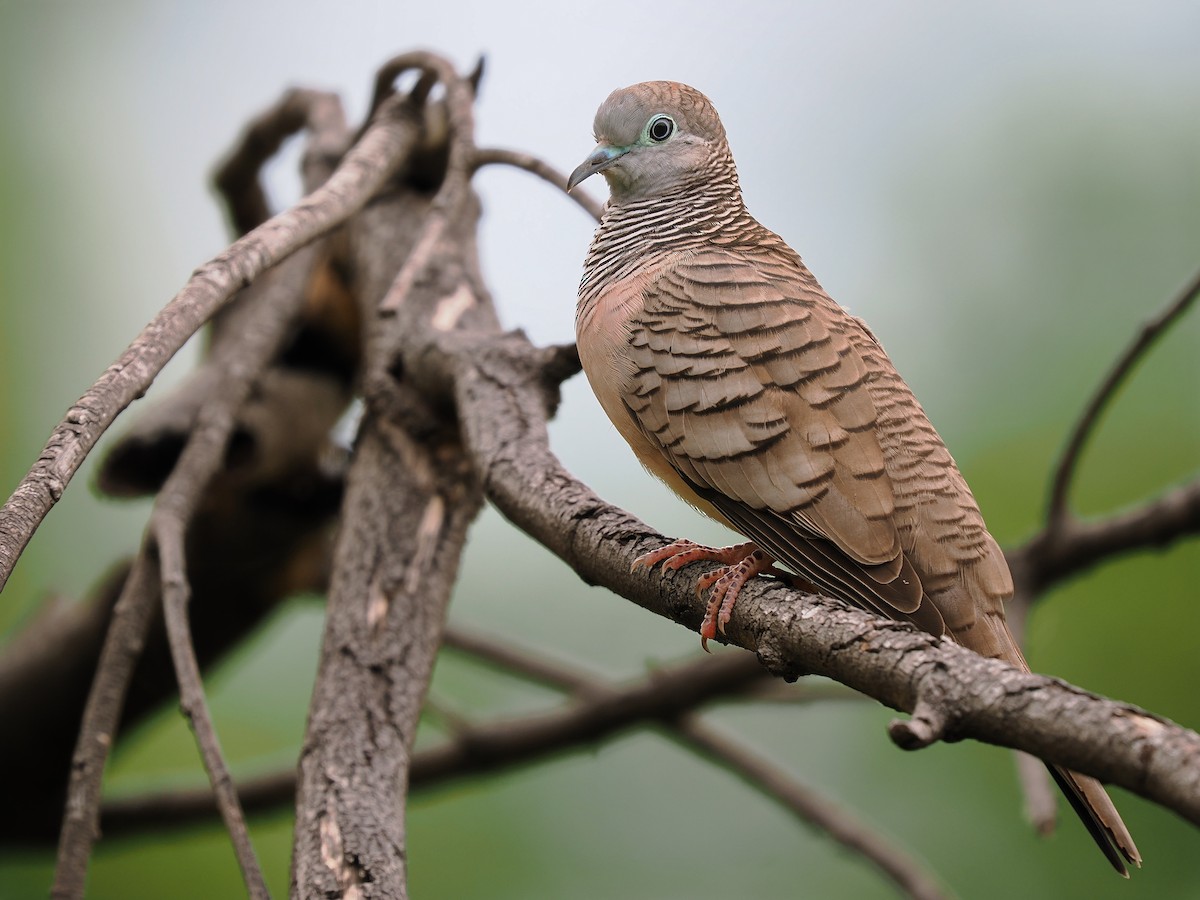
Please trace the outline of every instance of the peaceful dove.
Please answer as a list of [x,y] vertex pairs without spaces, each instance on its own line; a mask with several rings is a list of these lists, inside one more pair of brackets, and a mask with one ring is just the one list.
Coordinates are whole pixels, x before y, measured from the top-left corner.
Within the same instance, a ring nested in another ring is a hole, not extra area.
[[[681,540],[642,557],[633,565],[677,567],[702,559],[722,564],[698,583],[713,590],[701,633],[703,642],[723,630],[743,583],[781,563],[819,592],[950,638],[978,653],[1029,669],[1005,621],[1004,604],[1014,590],[1008,566],[953,458],[869,328],[831,299],[792,249],[747,212],[723,125],[708,98],[687,85],[660,80],[617,90],[600,106],[593,123],[598,147],[570,176],[569,189],[597,172],[607,179],[611,195],[585,261],[576,317],[579,357],[600,405],[643,464],[688,502],[748,538],[750,542],[716,550]],[[1140,865],[1140,856],[1118,813],[1097,780],[1051,765],[1054,778],[1114,868],[1127,875],[1122,858]]]

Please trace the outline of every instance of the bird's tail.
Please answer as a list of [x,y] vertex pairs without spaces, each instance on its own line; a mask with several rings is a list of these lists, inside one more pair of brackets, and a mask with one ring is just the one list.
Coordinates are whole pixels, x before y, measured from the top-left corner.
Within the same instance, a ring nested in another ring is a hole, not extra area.
[[1095,842],[1118,873],[1127,878],[1126,861],[1140,867],[1141,858],[1135,844],[1114,805],[1101,784],[1093,778],[1073,772],[1055,765],[1047,764],[1050,773]]
[[[1128,878],[1127,862],[1140,867],[1141,857],[1131,836],[1114,805],[1099,780],[1047,763],[1051,775],[1092,838],[1118,873]],[[1029,672],[1029,667],[1016,641],[1002,615],[985,615],[979,618],[977,627],[955,636],[959,642],[984,655],[1005,660]]]

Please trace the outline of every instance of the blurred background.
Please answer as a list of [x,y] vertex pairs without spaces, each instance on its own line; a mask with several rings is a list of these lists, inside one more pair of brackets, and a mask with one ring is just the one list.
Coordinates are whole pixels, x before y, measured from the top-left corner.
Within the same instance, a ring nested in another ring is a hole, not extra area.
[[[63,413],[227,236],[207,178],[248,119],[293,84],[338,90],[353,118],[364,112],[375,67],[396,52],[428,46],[468,68],[484,53],[488,65],[477,109],[479,143],[527,149],[567,172],[590,152],[593,110],[613,88],[654,77],[686,81],[707,92],[723,115],[752,212],[796,247],[833,296],[872,325],[953,450],[1001,544],[1015,545],[1038,526],[1051,464],[1088,394],[1135,330],[1200,266],[1200,7],[1189,3],[890,2],[571,4],[345,2],[0,2],[0,495],[10,493]],[[410,811],[412,892],[422,898],[892,897],[892,889],[859,861],[657,734],[645,731],[550,763],[417,796]],[[1146,859],[1130,884],[1115,878],[1073,819],[1044,841],[1024,823],[1010,755],[972,742],[904,755],[885,736],[889,712],[868,701],[797,707],[724,708],[710,718],[899,840],[965,897],[1200,898],[1200,831],[1121,789],[1113,793]],[[1044,598],[1030,622],[1026,654],[1035,668],[1200,728],[1199,547],[1193,543],[1108,564]],[[592,587],[489,511],[476,524],[451,616],[618,679],[697,651],[697,637]],[[1123,391],[1084,460],[1073,502],[1082,514],[1102,515],[1196,476],[1200,449],[1200,320],[1175,328]],[[545,343],[571,340],[576,286],[593,225],[576,207],[521,172],[482,172],[484,266],[504,322]],[[291,767],[299,748],[321,632],[320,600],[297,597],[209,680],[217,726],[237,776]],[[86,468],[37,535],[0,601],[0,632],[7,641],[45,598],[80,596],[114,559],[135,547],[148,506],[97,501]],[[90,874],[91,898],[238,896],[241,882],[224,833],[215,827],[100,842]],[[551,434],[555,448],[575,474],[664,533],[720,542],[725,537],[649,479],[611,429],[581,378],[573,379]],[[114,795],[204,782],[188,730],[168,709],[116,753],[107,786]],[[553,699],[450,656],[439,662],[432,694],[465,716],[528,710]],[[0,851],[0,898],[45,896],[53,854]],[[291,810],[251,821],[272,891],[286,894]],[[296,199],[295,146],[270,172],[277,205]],[[187,372],[195,348],[187,348],[150,395]]]

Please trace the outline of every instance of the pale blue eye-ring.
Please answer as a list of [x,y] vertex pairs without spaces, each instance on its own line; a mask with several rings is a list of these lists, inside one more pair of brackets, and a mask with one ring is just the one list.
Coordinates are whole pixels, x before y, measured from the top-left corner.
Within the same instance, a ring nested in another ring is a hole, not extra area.
[[664,141],[671,136],[675,128],[673,120],[669,116],[662,115],[651,121],[647,131],[648,135],[653,141],[660,142]]

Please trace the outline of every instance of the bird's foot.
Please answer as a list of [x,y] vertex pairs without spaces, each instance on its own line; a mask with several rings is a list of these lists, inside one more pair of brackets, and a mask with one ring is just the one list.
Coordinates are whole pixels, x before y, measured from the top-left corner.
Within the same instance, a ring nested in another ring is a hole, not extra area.
[[771,558],[751,542],[720,548],[705,547],[690,541],[681,539],[655,551],[640,556],[632,564],[631,571],[640,567],[651,568],[661,563],[663,570],[675,570],[693,562],[708,561],[723,563],[720,567],[709,572],[700,578],[697,584],[698,595],[712,587],[709,603],[700,631],[702,648],[707,651],[707,641],[715,637],[718,631],[723,634],[740,591],[749,579],[760,574],[785,574],[776,569]]
[[661,563],[664,570],[673,571],[694,562],[703,561],[719,562],[727,566],[738,563],[758,549],[756,545],[749,542],[721,548],[715,548],[699,545],[689,540],[680,539],[659,549],[642,555],[635,559],[631,566],[631,572],[640,567],[651,568]]

